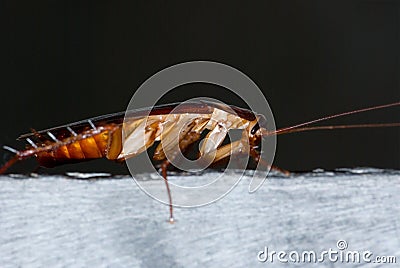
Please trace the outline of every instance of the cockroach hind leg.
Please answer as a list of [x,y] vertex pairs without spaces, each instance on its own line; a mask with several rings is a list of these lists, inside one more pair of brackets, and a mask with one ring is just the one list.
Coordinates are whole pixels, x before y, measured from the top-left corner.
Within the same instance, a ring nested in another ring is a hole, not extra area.
[[4,149],[14,154],[14,156],[13,156],[4,163],[4,165],[0,166],[0,174],[1,174],[5,173],[8,169],[18,161],[20,160],[20,158],[19,151],[18,151],[15,149],[8,146],[3,146],[3,150]]
[[3,146],[3,150],[4,149],[14,154],[13,156],[6,161],[4,165],[0,166],[0,174],[4,174],[7,170],[17,162],[25,159],[30,157],[36,153],[36,151],[31,149],[28,149],[23,151],[19,151],[11,147],[7,146]]

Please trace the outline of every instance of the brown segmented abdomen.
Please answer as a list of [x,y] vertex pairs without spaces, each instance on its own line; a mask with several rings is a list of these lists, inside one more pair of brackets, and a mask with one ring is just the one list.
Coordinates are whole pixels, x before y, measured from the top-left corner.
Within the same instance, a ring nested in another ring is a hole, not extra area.
[[[121,132],[120,128],[111,131],[106,129],[98,134],[74,141],[67,145],[55,146],[55,149],[51,151],[38,153],[37,156],[40,165],[47,167],[52,167],[57,165],[101,158],[106,157],[112,160],[116,159],[122,150],[121,137]],[[64,143],[61,139],[60,144]]]

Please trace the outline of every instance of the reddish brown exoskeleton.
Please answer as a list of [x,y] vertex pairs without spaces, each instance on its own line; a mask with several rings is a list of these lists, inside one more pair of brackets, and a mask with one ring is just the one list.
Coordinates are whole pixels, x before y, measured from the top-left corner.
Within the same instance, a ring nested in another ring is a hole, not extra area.
[[[311,124],[342,116],[395,106],[399,106],[400,102],[371,107],[329,116],[274,131],[268,131],[258,124],[264,117],[246,109],[214,102],[204,101],[198,101],[181,104],[178,103],[107,115],[41,131],[26,134],[18,137],[27,141],[29,146],[24,150],[18,151],[6,146],[3,147],[16,154],[0,168],[0,175],[16,162],[33,156],[37,158],[40,165],[46,167],[51,167],[62,164],[83,161],[100,158],[106,158],[110,160],[121,161],[137,155],[145,151],[157,141],[166,141],[163,146],[159,144],[156,148],[153,156],[155,160],[162,161],[161,170],[166,183],[170,205],[170,221],[173,222],[172,201],[167,178],[167,169],[170,163],[165,155],[173,156],[177,147],[183,152],[191,145],[199,140],[203,131],[209,130],[199,150],[200,155],[214,154],[214,163],[235,154],[244,153],[251,156],[257,162],[261,161],[259,151],[256,149],[262,137],[303,131],[346,128],[375,127],[389,127],[400,126],[400,123],[323,126],[309,127]],[[238,129],[242,131],[242,138],[229,144],[221,145],[230,129]],[[124,146],[122,142],[122,128],[127,132]],[[144,139],[134,139],[140,133],[145,135]],[[124,121],[124,116],[129,119]],[[221,132],[221,127],[225,130]]]

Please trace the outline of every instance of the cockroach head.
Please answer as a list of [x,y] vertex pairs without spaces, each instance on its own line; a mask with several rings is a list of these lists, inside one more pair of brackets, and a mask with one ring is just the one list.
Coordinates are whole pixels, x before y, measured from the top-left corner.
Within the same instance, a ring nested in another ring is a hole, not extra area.
[[266,128],[267,126],[267,122],[266,118],[262,115],[257,115],[257,119],[255,121],[254,119],[254,124],[251,126],[250,135],[254,140],[260,140],[264,134],[265,133],[267,132]]

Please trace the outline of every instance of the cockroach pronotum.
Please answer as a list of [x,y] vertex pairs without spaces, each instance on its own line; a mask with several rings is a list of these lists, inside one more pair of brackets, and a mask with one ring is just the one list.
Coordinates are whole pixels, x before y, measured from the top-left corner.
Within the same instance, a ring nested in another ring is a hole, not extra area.
[[[263,137],[303,131],[349,128],[384,127],[399,127],[400,123],[317,126],[308,126],[315,123],[347,115],[396,106],[400,106],[400,102],[365,108],[328,116],[318,119],[273,131],[268,131],[259,124],[264,117],[249,110],[216,102],[204,101],[197,101],[180,104],[178,103],[107,115],[94,118],[66,125],[22,135],[17,139],[28,141],[27,149],[19,151],[7,146],[3,148],[16,154],[0,168],[0,174],[4,173],[8,168],[18,161],[35,156],[41,166],[47,167],[105,157],[110,160],[122,161],[135,156],[145,151],[156,142],[165,139],[170,139],[169,145],[164,147],[159,144],[156,148],[153,156],[155,160],[162,161],[161,172],[166,184],[169,199],[170,215],[170,222],[173,222],[172,200],[167,178],[167,169],[170,164],[165,155],[174,155],[176,148],[179,148],[182,152],[195,142],[199,140],[203,131],[209,131],[199,149],[200,155],[215,154],[214,163],[235,154],[244,152],[256,161],[262,161],[257,147]],[[227,133],[219,130],[222,125],[226,130],[237,129],[242,130],[242,138],[229,144],[222,145]],[[128,118],[128,146],[122,146],[122,132],[124,117]],[[145,143],[139,143],[133,138],[129,138],[143,132],[144,127]],[[242,146],[245,142],[250,146]]]

